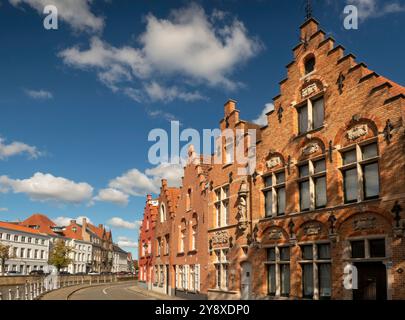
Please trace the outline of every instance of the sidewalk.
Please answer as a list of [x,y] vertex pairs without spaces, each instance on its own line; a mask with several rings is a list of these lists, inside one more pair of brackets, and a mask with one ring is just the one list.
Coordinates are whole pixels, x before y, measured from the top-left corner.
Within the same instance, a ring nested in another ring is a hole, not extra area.
[[130,290],[142,295],[154,298],[161,300],[183,300],[185,299],[174,296],[171,296],[155,292],[151,290],[148,290],[140,287],[140,286],[134,285],[136,286],[130,287],[127,289]]

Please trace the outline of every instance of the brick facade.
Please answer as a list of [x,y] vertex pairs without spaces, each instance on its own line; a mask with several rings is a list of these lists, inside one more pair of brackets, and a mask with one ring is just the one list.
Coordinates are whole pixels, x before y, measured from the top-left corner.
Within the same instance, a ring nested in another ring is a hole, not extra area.
[[[405,88],[369,70],[364,63],[359,63],[331,38],[326,38],[315,19],[309,19],[300,28],[302,42],[293,49],[294,60],[287,65],[287,77],[280,82],[280,94],[273,98],[275,109],[267,114],[268,123],[264,128],[242,120],[235,101],[230,100],[225,104],[224,117],[220,122],[221,131],[243,129],[245,142],[249,139],[247,129],[256,130],[256,171],[249,175],[240,175],[239,169],[246,166],[230,161],[227,157],[228,146],[225,137],[222,144],[223,164],[202,165],[188,162],[181,187],[173,197],[164,180],[158,202],[170,213],[170,218],[157,225],[154,241],[169,233],[170,244],[168,257],[160,255],[155,265],[167,265],[169,287],[166,292],[172,294],[179,291],[179,266],[200,264],[200,292],[210,299],[393,299],[405,299],[404,281],[405,255],[404,231],[405,185]],[[359,289],[344,288],[345,273],[357,271]],[[190,251],[192,228],[198,221],[197,250]],[[183,247],[181,243],[182,234],[186,240]]]

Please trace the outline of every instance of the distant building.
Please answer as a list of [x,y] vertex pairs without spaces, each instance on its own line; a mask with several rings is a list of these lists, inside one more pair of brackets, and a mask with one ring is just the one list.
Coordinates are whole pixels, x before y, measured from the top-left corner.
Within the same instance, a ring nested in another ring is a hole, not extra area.
[[[6,261],[4,272],[13,271],[19,272],[24,275],[28,274],[33,270],[42,270],[48,265],[49,245],[49,241],[50,237],[46,234],[38,230],[23,226],[14,223],[0,222],[0,243],[4,245],[10,246],[10,253],[12,258]],[[3,272],[3,271],[0,265],[0,272]]]
[[129,272],[128,257],[128,253],[119,247],[119,246],[114,244],[113,247],[113,257],[112,272],[116,273],[119,272]]

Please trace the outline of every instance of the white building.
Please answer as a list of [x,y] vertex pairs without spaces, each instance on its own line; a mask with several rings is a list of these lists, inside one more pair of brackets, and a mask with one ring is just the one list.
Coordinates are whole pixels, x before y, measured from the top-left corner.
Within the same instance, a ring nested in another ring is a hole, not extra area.
[[116,245],[114,245],[113,248],[113,261],[112,272],[116,273],[117,272],[129,272],[128,257],[128,253]]
[[[42,233],[38,230],[12,223],[4,222],[0,222],[0,243],[4,245],[10,246],[10,259],[5,262],[5,272],[10,271],[15,271],[24,274],[28,274],[33,270],[42,270],[48,265],[49,247],[49,241],[50,237],[46,234]],[[2,271],[0,265],[0,271]]]

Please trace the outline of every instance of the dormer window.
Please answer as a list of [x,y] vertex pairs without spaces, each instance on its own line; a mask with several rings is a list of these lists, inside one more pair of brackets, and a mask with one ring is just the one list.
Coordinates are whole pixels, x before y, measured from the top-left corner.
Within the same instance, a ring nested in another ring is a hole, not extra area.
[[305,76],[313,71],[314,71],[315,67],[315,57],[313,56],[311,56],[305,60]]

